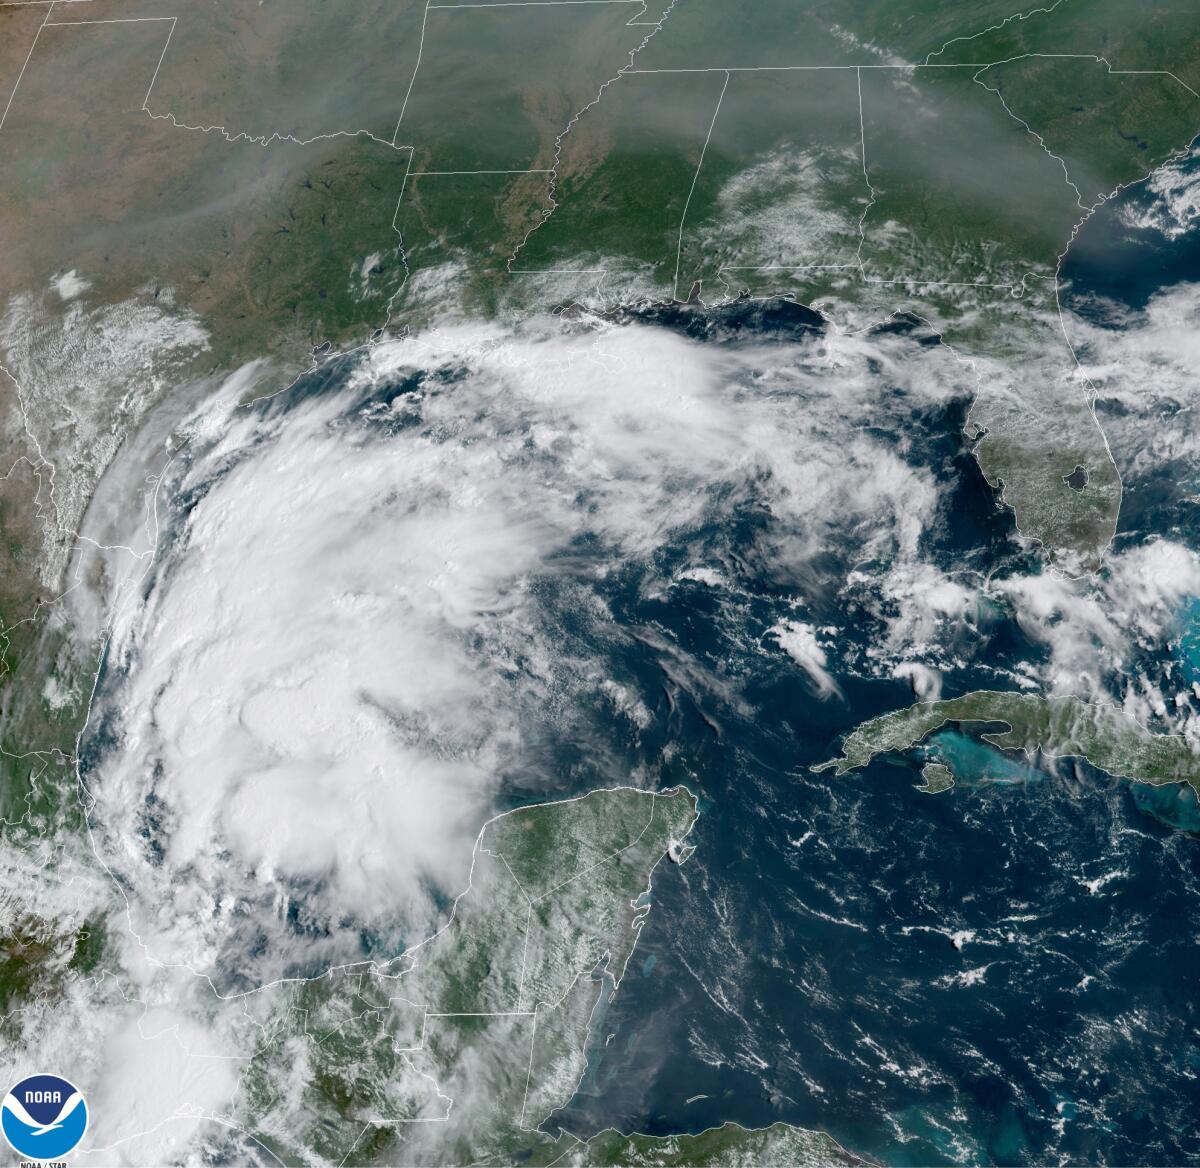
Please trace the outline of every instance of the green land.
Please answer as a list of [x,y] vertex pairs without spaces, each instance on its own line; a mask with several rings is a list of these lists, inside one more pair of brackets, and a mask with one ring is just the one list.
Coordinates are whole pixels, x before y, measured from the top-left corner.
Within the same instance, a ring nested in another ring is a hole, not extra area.
[[[1079,758],[1110,775],[1156,786],[1187,782],[1200,796],[1200,757],[1182,736],[1152,732],[1115,706],[1090,704],[1074,697],[1048,697],[1016,692],[977,691],[955,699],[919,704],[866,721],[844,738],[842,756],[814,768],[819,771],[831,769],[838,775],[863,767],[879,754],[905,752],[950,723],[1004,723],[1008,729],[982,733],[983,740],[1000,748],[1053,757]],[[943,762],[927,764],[923,772],[926,793],[936,793],[953,785],[953,771]]]
[[916,788],[926,794],[938,794],[950,789],[954,786],[955,782],[953,771],[942,763],[931,762],[926,764],[922,770],[922,783]]
[[[491,315],[548,311],[576,301],[603,310],[644,300],[786,297],[811,305],[842,329],[865,330],[901,311],[924,317],[964,361],[976,395],[967,428],[983,473],[1048,557],[1070,573],[1096,570],[1114,532],[1121,486],[1057,311],[1058,266],[1076,229],[1104,198],[1186,149],[1200,128],[1200,6],[1180,0],[1066,0],[1014,15],[1011,0],[812,0],[759,0],[751,12],[726,0],[609,4],[440,6],[371,0],[355,5],[92,0],[82,5],[0,7],[0,248],[0,426],[9,454],[0,494],[0,805],[8,847],[41,867],[45,841],[83,835],[74,753],[99,655],[63,615],[71,549],[97,482],[148,412],[185,386],[214,388],[235,369],[256,361],[248,388],[271,388],[390,326],[422,325],[448,309]],[[584,820],[603,801],[517,812],[489,826],[455,924],[397,965],[345,971],[258,999],[274,1041],[255,1053],[263,1084],[246,1121],[284,1160],[423,1161],[445,1147],[457,1158],[573,1163],[831,1163],[845,1155],[823,1137],[775,1126],[756,1133],[729,1127],[666,1141],[614,1133],[556,1142],[534,1130],[574,1090],[600,976],[619,981],[641,917],[629,904],[696,813],[689,795],[624,795],[601,821]],[[1007,723],[995,745],[1071,756],[1143,783],[1197,782],[1194,757],[1181,739],[1150,733],[1115,710],[1067,700],[985,692],[875,718],[848,736],[839,774],[884,751],[906,749],[948,721]],[[103,923],[65,932],[14,905],[5,914],[0,1000],[6,1012],[52,1002],[107,961]],[[353,1065],[358,1048],[389,1074],[369,1081]],[[923,790],[946,790],[953,776],[930,763]],[[298,1113],[285,1073],[308,1066]],[[447,1098],[491,1100],[447,1114]]]
[[[603,309],[647,299],[784,296],[810,304],[845,329],[866,329],[900,311],[923,316],[961,357],[976,394],[967,429],[981,467],[1024,531],[1068,572],[1094,570],[1111,540],[1121,496],[1118,476],[1057,314],[1056,270],[1074,231],[1102,199],[1186,148],[1200,127],[1200,9],[1175,1],[1066,0],[1015,18],[1009,4],[984,0],[843,3],[764,0],[749,19],[726,0],[658,4],[425,6],[372,0],[347,15],[315,3],[249,5],[223,0],[179,11],[162,0],[93,0],[58,7],[46,27],[22,6],[1,11],[0,93],[12,97],[0,131],[7,166],[0,187],[0,431],[10,440],[12,472],[0,488],[4,549],[0,618],[5,640],[4,751],[69,760],[94,657],[49,619],[88,499],[119,445],[170,392],[256,361],[251,387],[270,388],[389,325],[418,325],[450,307],[486,314],[546,311],[577,300]],[[30,767],[11,763],[3,789],[8,806],[30,794]],[[42,686],[53,671],[70,699],[46,706]],[[76,274],[82,290],[63,296],[63,274]]]
[[614,1131],[603,1132],[582,1143],[553,1163],[582,1168],[625,1165],[631,1168],[755,1168],[802,1166],[841,1166],[864,1165],[866,1161],[849,1154],[826,1136],[778,1123],[763,1129],[746,1129],[735,1124],[728,1124],[694,1135],[655,1137],[637,1134],[626,1136]]
[[760,1132],[733,1127],[667,1139],[605,1132],[588,1139],[553,1129],[548,1119],[568,1103],[585,1068],[591,1017],[598,1001],[618,987],[652,903],[652,872],[689,835],[696,818],[696,799],[682,787],[658,794],[623,788],[514,811],[489,822],[477,842],[469,889],[456,901],[452,919],[441,932],[390,962],[339,969],[302,984],[268,988],[251,996],[245,1011],[272,1038],[254,1053],[240,1122],[286,1163],[301,1162],[307,1154],[332,1163],[436,1165],[491,1163],[559,1164],[858,1163],[826,1136],[780,1125]]

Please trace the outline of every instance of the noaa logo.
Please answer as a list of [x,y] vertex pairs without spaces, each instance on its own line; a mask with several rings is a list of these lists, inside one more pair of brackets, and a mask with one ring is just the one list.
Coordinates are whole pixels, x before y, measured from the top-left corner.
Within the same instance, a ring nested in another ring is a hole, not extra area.
[[9,1145],[20,1155],[28,1159],[57,1160],[71,1152],[82,1140],[88,1125],[88,1110],[83,1095],[68,1081],[53,1075],[33,1075],[22,1080],[10,1089],[0,1106],[0,1126]]

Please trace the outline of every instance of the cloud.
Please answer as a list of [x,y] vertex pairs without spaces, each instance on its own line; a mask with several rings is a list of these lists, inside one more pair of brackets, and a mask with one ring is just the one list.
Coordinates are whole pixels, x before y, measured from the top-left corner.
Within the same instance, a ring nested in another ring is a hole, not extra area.
[[1178,543],[1165,539],[1155,539],[1129,549],[1114,557],[1103,580],[1103,590],[1108,602],[1107,608],[1112,619],[1148,647],[1160,643],[1166,630],[1177,622],[1179,605],[1184,598],[1200,594],[1200,561],[1194,551]]
[[1200,218],[1200,175],[1195,168],[1195,154],[1160,168],[1151,175],[1145,184],[1145,191],[1150,201],[1132,201],[1121,209],[1121,216],[1128,225],[1136,229],[1156,230],[1169,240],[1175,240],[1188,233]]
[[1092,302],[1090,315],[1068,314],[1064,323],[1082,361],[1082,372],[1097,391],[1097,411],[1124,481],[1123,533],[1098,577],[1068,582],[1053,572],[993,579],[985,592],[1009,605],[1025,634],[1048,649],[1048,658],[1030,670],[1047,689],[1119,701],[1140,719],[1157,718],[1186,733],[1195,720],[1190,688],[1183,688],[1165,658],[1170,640],[1180,632],[1187,600],[1200,594],[1200,577],[1196,552],[1175,538],[1162,538],[1155,530],[1178,530],[1179,522],[1156,499],[1182,497],[1200,464],[1200,439],[1194,421],[1200,398],[1195,372],[1200,360],[1200,284],[1179,284],[1160,291],[1141,309]]
[[1100,327],[1076,315],[1067,318],[1068,332],[1081,357],[1083,372],[1096,389],[1098,414],[1124,478],[1148,477],[1179,461],[1195,463],[1200,456],[1200,434],[1193,422],[1193,413],[1200,401],[1196,370],[1200,363],[1200,284],[1178,284],[1154,295],[1143,310],[1131,311],[1109,305],[1107,327]]
[[860,572],[852,572],[847,580],[853,587],[869,580],[873,585],[876,599],[875,612],[884,625],[883,637],[868,650],[870,656],[889,659],[910,654],[933,654],[945,656],[947,636],[953,637],[965,618],[973,614],[977,604],[977,587],[971,573],[960,573],[957,579],[926,560],[899,559],[877,580]]
[[817,640],[815,627],[804,622],[786,619],[772,627],[769,631],[782,648],[804,671],[815,684],[819,697],[842,696],[841,691],[836,682],[827,670],[828,656]]
[[90,288],[92,284],[80,276],[74,268],[58,275],[51,281],[51,285],[62,301],[66,301],[74,298]]
[[896,678],[907,679],[911,684],[915,698],[919,701],[936,701],[940,698],[942,682],[941,673],[917,662],[905,661],[895,665],[890,674]]
[[54,295],[26,293],[10,298],[0,314],[0,363],[14,379],[23,425],[30,447],[25,453],[38,464],[48,464],[49,504],[41,513],[45,545],[39,557],[40,576],[49,589],[57,586],[66,565],[69,549],[97,483],[127,437],[186,365],[209,346],[208,337],[195,315],[174,310],[169,289],[143,292],[118,302],[91,305],[84,293],[90,286],[71,271],[54,282]]
[[1161,647],[1180,625],[1182,601],[1200,593],[1200,560],[1193,551],[1168,540],[1156,539],[1112,555],[1099,579],[1070,580],[1049,572],[1033,576],[1018,576],[994,582],[994,593],[1006,599],[1025,634],[1047,646],[1051,655],[1043,674],[1049,690],[1103,696],[1112,683],[1124,688],[1137,650]]
[[[903,339],[820,338],[758,346],[703,345],[654,326],[540,321],[521,329],[465,324],[378,346],[338,387],[295,391],[260,407],[237,408],[238,383],[194,413],[174,441],[175,456],[157,493],[158,553],[146,577],[115,599],[108,663],[84,746],[99,850],[131,894],[131,922],[155,958],[247,983],[359,952],[364,932],[393,947],[431,926],[445,897],[463,886],[472,838],[510,775],[535,788],[545,760],[530,743],[557,732],[576,742],[595,736],[597,774],[606,778],[613,695],[642,729],[651,711],[615,672],[608,648],[632,634],[614,621],[604,589],[613,573],[633,568],[651,590],[667,548],[700,572],[721,558],[743,515],[756,516],[752,570],[785,580],[811,577],[813,559],[873,557],[885,564],[914,556],[938,503],[934,479],[878,428],[886,386],[917,394],[919,346]],[[639,641],[679,683],[710,703],[742,711],[732,685],[658,631],[642,630]],[[109,538],[121,507],[112,491],[94,514]],[[810,651],[802,663],[820,687],[833,685],[824,661]],[[127,490],[140,481],[135,467],[118,464],[110,478]]]
[[229,1113],[247,1059],[227,1055],[227,1036],[210,1028],[211,1021],[168,1006],[142,1010],[130,1009],[110,1015],[100,1041],[93,1084],[87,1095],[92,1118],[81,1162],[111,1165],[141,1165],[179,1161],[180,1151],[197,1138],[211,1137],[205,1117]]
[[[148,928],[167,939],[170,958],[208,969],[222,943],[247,952],[254,947],[237,916],[253,905],[283,931],[291,924],[324,930],[346,912],[359,921],[428,925],[428,884],[449,889],[464,883],[472,838],[489,807],[488,796],[516,735],[515,711],[505,699],[505,677],[523,669],[513,652],[526,600],[521,578],[554,543],[545,521],[506,500],[496,451],[440,441],[372,442],[337,401],[324,401],[276,426],[232,412],[219,442],[182,474],[175,490],[204,496],[168,535],[147,601],[124,609],[113,633],[123,675],[110,694],[123,730],[122,753],[104,764],[96,780],[97,814],[133,883],[160,896]],[[214,474],[214,464],[248,446],[253,452]]]

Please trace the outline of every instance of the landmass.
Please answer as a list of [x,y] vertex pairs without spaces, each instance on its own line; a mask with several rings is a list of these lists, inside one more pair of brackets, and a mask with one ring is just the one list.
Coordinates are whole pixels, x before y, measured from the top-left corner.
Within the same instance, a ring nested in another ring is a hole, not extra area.
[[652,905],[652,872],[689,835],[697,816],[696,798],[683,787],[660,793],[621,788],[509,812],[486,825],[477,841],[469,888],[457,900],[448,926],[394,960],[337,970],[293,986],[273,987],[252,995],[246,1012],[273,1038],[254,1055],[239,1122],[285,1162],[310,1154],[333,1163],[463,1164],[858,1163],[826,1136],[780,1125],[758,1132],[730,1125],[701,1135],[663,1138],[607,1132],[588,1139],[552,1130],[551,1117],[569,1102],[587,1062],[592,1012],[601,998],[616,992]]
[[[1053,757],[1076,757],[1111,775],[1154,786],[1187,782],[1200,796],[1200,756],[1183,736],[1152,732],[1115,706],[1089,703],[1075,697],[1046,697],[1016,692],[978,691],[953,699],[919,704],[866,721],[844,738],[842,756],[814,767],[817,772],[832,769],[837,776],[866,765],[879,754],[905,752],[948,723],[1005,723],[1007,730],[983,732],[982,739],[1000,748]],[[948,789],[953,783],[952,771],[943,763],[931,763],[923,771],[927,793]]]
[[931,762],[923,766],[921,774],[923,782],[916,788],[923,793],[930,794],[939,794],[953,787],[955,783],[953,771],[943,763]]
[[901,311],[923,317],[960,356],[974,402],[966,429],[983,472],[1027,535],[1067,572],[1095,571],[1114,533],[1121,485],[1057,311],[1057,269],[1078,226],[1107,198],[1186,148],[1200,129],[1200,10],[1179,3],[1066,0],[1015,17],[1007,3],[814,3],[798,22],[793,4],[768,0],[737,21],[725,0],[675,4],[433,6],[371,2],[335,19],[323,4],[245,5],[229,0],[181,9],[166,0],[92,0],[3,9],[0,130],[7,164],[0,192],[0,421],[12,455],[2,486],[5,813],[32,797],[31,750],[49,793],[71,789],[70,760],[98,653],[52,619],[85,508],[116,451],[152,408],[183,386],[215,386],[242,367],[248,392],[265,392],[396,325],[420,325],[447,308],[486,314],[547,311],[578,301],[602,310],[643,301],[785,296],[809,304],[844,329],[867,329]]
[[622,1166],[653,1168],[706,1168],[756,1168],[770,1166],[785,1168],[864,1165],[869,1162],[847,1152],[828,1136],[780,1123],[761,1129],[747,1129],[731,1122],[695,1135],[657,1137],[640,1134],[624,1135],[615,1131],[603,1132],[578,1145],[554,1164],[579,1167]]
[[[102,474],[151,410],[177,393],[208,394],[241,368],[247,394],[270,391],[395,327],[427,323],[438,311],[504,312],[783,296],[811,305],[839,327],[866,331],[900,311],[922,317],[959,356],[974,400],[966,430],[982,471],[1025,533],[1071,574],[1097,570],[1114,533],[1122,486],[1058,312],[1058,268],[1079,225],[1105,200],[1187,148],[1200,128],[1200,7],[1168,1],[1064,0],[1014,15],[1010,1],[819,0],[799,20],[792,2],[762,0],[751,19],[729,2],[438,6],[370,0],[345,13],[326,4],[88,0],[83,3],[0,7],[0,135],[6,166],[0,192],[0,423],[9,454],[0,484],[0,804],[10,845],[43,867],[45,841],[86,833],[73,756],[101,654],[63,615],[78,531]],[[402,1144],[414,1164],[441,1156],[535,1160],[545,1148],[536,1129],[575,1089],[598,985],[616,987],[636,939],[649,872],[691,827],[691,796],[623,794],[585,829],[564,810],[526,809],[489,825],[477,854],[476,879],[449,928],[408,958],[265,993],[258,1002],[274,1040],[254,1056],[262,1077],[247,1121],[282,1157],[320,1153],[365,1164]],[[1064,699],[983,692],[874,719],[847,737],[839,775],[883,751],[907,749],[947,721],[1005,721],[995,745],[1080,758],[1141,783],[1197,782],[1194,755],[1179,737],[1153,734],[1114,709]],[[104,961],[103,927],[68,931],[21,912],[7,917],[0,1006],[47,1002]],[[668,1142],[606,1134],[560,1154],[672,1164],[682,1156],[829,1161],[835,1153],[809,1132],[721,1128]],[[924,790],[946,789],[951,777],[931,763]],[[474,1092],[487,1106],[448,1108]]]

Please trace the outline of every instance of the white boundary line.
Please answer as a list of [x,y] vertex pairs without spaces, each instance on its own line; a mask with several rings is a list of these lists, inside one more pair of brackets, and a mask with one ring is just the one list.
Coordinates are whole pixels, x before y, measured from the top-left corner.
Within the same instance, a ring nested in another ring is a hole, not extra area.
[[[1016,54],[996,61],[978,62],[936,63],[927,59],[925,63],[838,65],[728,66],[661,68],[640,68],[633,64],[621,74],[725,73],[727,86],[730,74],[740,72],[818,72],[855,70],[858,93],[863,176],[868,188],[868,201],[859,219],[859,238],[855,264],[805,264],[721,265],[716,274],[729,293],[731,287],[720,275],[725,271],[814,270],[858,270],[860,278],[867,283],[935,287],[983,287],[1006,291],[1016,297],[1034,274],[1026,272],[1019,284],[984,281],[946,281],[926,279],[919,276],[890,278],[868,276],[862,254],[866,241],[866,220],[879,194],[871,182],[866,155],[864,107],[862,89],[862,69],[868,69],[906,73],[924,69],[976,69],[976,75],[971,79],[997,98],[1006,114],[1029,134],[1047,155],[1061,165],[1066,183],[1074,193],[1078,207],[1089,214],[1113,194],[1104,195],[1089,207],[1069,173],[1065,160],[1051,150],[1040,134],[1010,109],[998,90],[980,80],[987,69],[1028,59],[1063,60],[1086,60],[1104,66],[1110,76],[1152,76],[1169,78],[1199,101],[1200,94],[1170,70],[1116,69],[1106,57],[1089,53],[1030,53]],[[514,268],[512,263],[529,238],[558,206],[552,190],[552,206],[534,226],[509,259],[509,275],[597,275],[603,278],[611,273],[607,268],[564,269],[558,268]],[[679,260],[682,248],[682,223],[671,297],[678,302]],[[1033,11],[1050,11],[1066,0],[1057,0],[1049,9]],[[1003,23],[1032,14],[1026,13],[1007,18]],[[705,151],[712,132],[711,125],[704,146]],[[697,181],[693,175],[692,191]],[[555,172],[561,159],[557,157]]]
[[947,63],[909,63],[893,64],[887,63],[748,66],[673,67],[631,68],[627,72],[637,74],[668,73],[745,72],[817,72],[863,70],[902,72],[913,72],[926,69],[984,69],[1027,59],[1070,59],[1089,60],[1105,65],[1110,74],[1167,76],[1199,99],[1200,94],[1170,70],[1128,69],[1115,69],[1103,55],[1085,53],[1034,53],[1023,53],[992,61]]
[[450,170],[428,170],[420,171],[410,176],[414,179],[429,176],[497,175],[543,174],[551,173],[551,168],[517,168],[513,169]]
[[47,22],[43,27],[67,27],[121,24],[169,22],[173,25],[177,18],[172,16],[155,16],[151,17],[88,19],[79,20]]
[[1076,204],[1081,210],[1087,210],[1087,205],[1079,188],[1071,178],[1066,161],[1052,150],[1043,137],[1011,109],[998,86],[987,85],[981,78],[987,69],[980,69],[971,79],[988,92],[994,95],[1005,112],[1015,122],[1025,130],[1028,135],[1034,139],[1046,154],[1060,165],[1066,183],[1074,193]]
[[173,18],[165,43],[152,75],[141,109],[149,114],[149,105],[150,97],[160,71],[175,30],[175,22]]
[[645,11],[647,6],[645,0],[498,0],[494,3],[480,2],[470,3],[428,4],[426,10],[478,9],[500,9],[514,7],[548,7],[594,5],[637,4]]
[[[181,122],[172,112],[156,113],[150,108],[151,98],[180,17],[176,16],[158,16],[50,21],[49,16],[55,0],[40,0],[51,4],[42,27],[61,28],[83,26],[149,23],[170,23],[165,41],[148,86],[140,111],[155,121],[168,121],[174,128],[191,132],[217,133],[230,143],[245,142],[267,147],[277,142],[303,146],[339,138],[365,137],[380,144],[399,150],[412,148],[380,137],[369,130],[353,129],[333,131],[302,138],[289,134],[276,132],[259,135],[246,131],[231,132],[226,126],[218,124],[192,124]],[[92,0],[56,0],[60,3],[81,4]],[[16,92],[15,84],[9,99],[10,108]],[[18,85],[24,73],[24,66],[18,78]],[[0,129],[4,123],[4,117],[0,117]]]
[[509,255],[505,269],[512,273],[514,263],[534,233],[546,223],[557,208],[557,180],[562,161],[563,143],[580,119],[601,101],[608,88],[632,70],[635,57],[643,51],[668,20],[679,0],[671,0],[655,22],[639,22],[650,29],[640,42],[628,52],[628,63],[618,68],[615,74],[602,83],[594,97],[573,115],[555,139],[547,199],[549,206],[542,209],[540,216]]
[[679,300],[678,288],[682,251],[683,237],[689,208],[719,114],[724,97],[730,83],[730,75],[727,71],[724,80],[692,180],[680,219],[674,276],[672,287],[674,299]]
[[863,178],[867,188],[868,198],[859,218],[858,227],[859,240],[856,252],[856,263],[861,276],[866,276],[866,271],[862,255],[866,240],[866,221],[877,200],[877,192],[870,180],[867,159],[865,132],[865,119],[862,88],[862,68],[856,70],[856,81],[860,134],[861,161]]
[[538,1014],[535,1010],[533,1024],[531,1028],[530,1051],[521,1108],[518,1119],[518,1128],[525,1129],[525,1116],[528,1104],[528,1096],[530,1083],[532,1076],[532,1070],[536,1044]]
[[0,130],[2,130],[12,106],[15,96],[41,34],[42,30],[46,27],[54,7],[54,0],[51,1],[46,10],[45,18],[35,33],[29,49],[9,96],[4,110],[0,117]]
[[1011,14],[997,23],[975,33],[952,38],[943,44],[938,50],[927,54],[924,64],[931,64],[932,58],[942,54],[953,44],[975,40],[987,35],[988,33],[1000,31],[1014,21],[1019,22],[1029,19],[1036,15],[1043,14],[1048,15],[1054,12],[1065,0],[1055,0],[1049,6]]
[[413,68],[398,117],[392,139],[393,147],[397,144],[400,130],[420,67],[423,55],[428,16],[430,9],[428,0],[423,14],[419,36],[417,58]]

